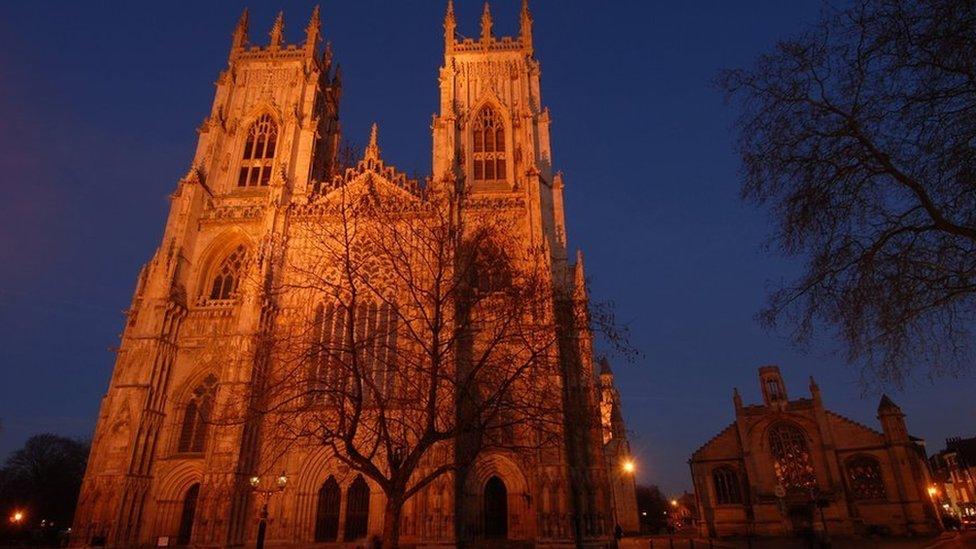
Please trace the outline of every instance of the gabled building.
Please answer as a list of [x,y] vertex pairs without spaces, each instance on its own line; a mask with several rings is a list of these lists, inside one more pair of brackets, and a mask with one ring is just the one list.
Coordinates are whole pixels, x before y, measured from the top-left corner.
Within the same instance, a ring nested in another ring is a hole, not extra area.
[[976,519],[976,437],[967,438],[953,437],[947,439],[945,449],[932,456],[930,460],[933,476],[939,487],[936,494],[947,513],[960,519],[965,518],[972,520]]
[[909,436],[902,410],[884,395],[877,409],[880,431],[825,409],[818,385],[810,378],[809,397],[790,399],[778,366],[768,366],[758,369],[763,403],[745,405],[737,389],[733,393],[735,420],[695,452],[689,461],[700,512],[702,536],[794,536],[826,531],[831,535],[850,535],[870,533],[929,534],[941,529],[935,506],[928,494],[930,478],[921,441]]

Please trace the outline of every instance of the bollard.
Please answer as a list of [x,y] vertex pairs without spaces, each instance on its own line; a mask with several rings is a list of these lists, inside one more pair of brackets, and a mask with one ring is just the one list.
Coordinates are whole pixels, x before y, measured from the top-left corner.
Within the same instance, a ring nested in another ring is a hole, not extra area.
[[670,535],[669,533],[669,549],[674,549],[674,542],[673,535]]

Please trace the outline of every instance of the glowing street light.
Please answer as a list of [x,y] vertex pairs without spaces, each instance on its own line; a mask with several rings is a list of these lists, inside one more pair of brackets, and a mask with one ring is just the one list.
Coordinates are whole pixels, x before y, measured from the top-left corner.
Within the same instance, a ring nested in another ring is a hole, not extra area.
[[676,499],[672,499],[670,502],[670,503],[672,507],[676,507],[678,506],[678,502]]
[[20,511],[16,511],[10,515],[10,521],[12,524],[19,525],[24,519],[24,513]]
[[933,498],[938,494],[938,489],[933,485],[932,485],[928,487],[928,495]]
[[628,459],[623,462],[622,466],[623,472],[630,474],[635,472],[636,466],[633,460]]

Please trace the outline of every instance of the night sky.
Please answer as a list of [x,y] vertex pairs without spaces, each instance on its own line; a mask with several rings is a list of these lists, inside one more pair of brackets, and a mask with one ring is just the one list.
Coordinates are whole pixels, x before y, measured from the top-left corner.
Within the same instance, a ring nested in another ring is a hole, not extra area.
[[[737,169],[729,128],[734,113],[710,82],[720,68],[745,65],[777,40],[817,20],[819,2],[687,2],[534,0],[536,54],[543,66],[543,103],[552,110],[554,165],[565,173],[568,230],[571,248],[583,248],[596,299],[614,300],[644,357],[636,363],[614,365],[642,481],[659,484],[668,493],[691,487],[686,461],[693,451],[733,420],[732,387],[738,386],[747,402],[759,401],[757,366],[779,364],[793,398],[807,395],[807,376],[817,376],[828,408],[876,428],[877,388],[864,389],[828,336],[802,352],[790,346],[783,333],[766,333],[753,320],[768,287],[796,273],[799,266],[766,252],[767,213],[739,201]],[[195,129],[209,112],[216,77],[226,64],[230,34],[244,4],[225,2],[25,2],[0,7],[0,297],[0,458],[20,446],[29,435],[46,431],[90,438],[138,269],[151,256],[162,231],[170,193],[189,166],[196,141]],[[378,122],[384,159],[408,172],[430,171],[430,121],[437,107],[437,70],[442,60],[444,1],[323,1],[324,36],[332,42],[345,79],[340,116],[346,136],[362,144],[372,121]],[[946,435],[975,435],[974,376],[952,379],[913,378],[903,390],[887,389],[907,414],[910,432],[927,440],[930,453],[941,448]],[[277,9],[285,10],[287,40],[300,42],[312,5],[304,2],[251,5],[251,40],[263,45]],[[494,0],[495,34],[517,33],[518,0]],[[459,32],[478,36],[479,0],[457,1]]]

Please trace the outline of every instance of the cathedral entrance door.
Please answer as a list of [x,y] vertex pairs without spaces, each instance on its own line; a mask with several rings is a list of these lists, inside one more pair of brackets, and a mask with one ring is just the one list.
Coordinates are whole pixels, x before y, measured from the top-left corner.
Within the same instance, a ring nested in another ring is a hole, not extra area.
[[492,476],[486,483],[484,491],[484,499],[485,537],[491,539],[507,539],[508,528],[507,519],[507,490],[503,482],[496,476]]
[[184,498],[179,529],[176,544],[182,546],[189,545],[191,538],[197,500],[199,493],[200,484],[193,484],[187,491]]
[[337,540],[338,534],[341,495],[339,486],[334,476],[330,476],[319,491],[316,521],[315,542],[333,542]]

